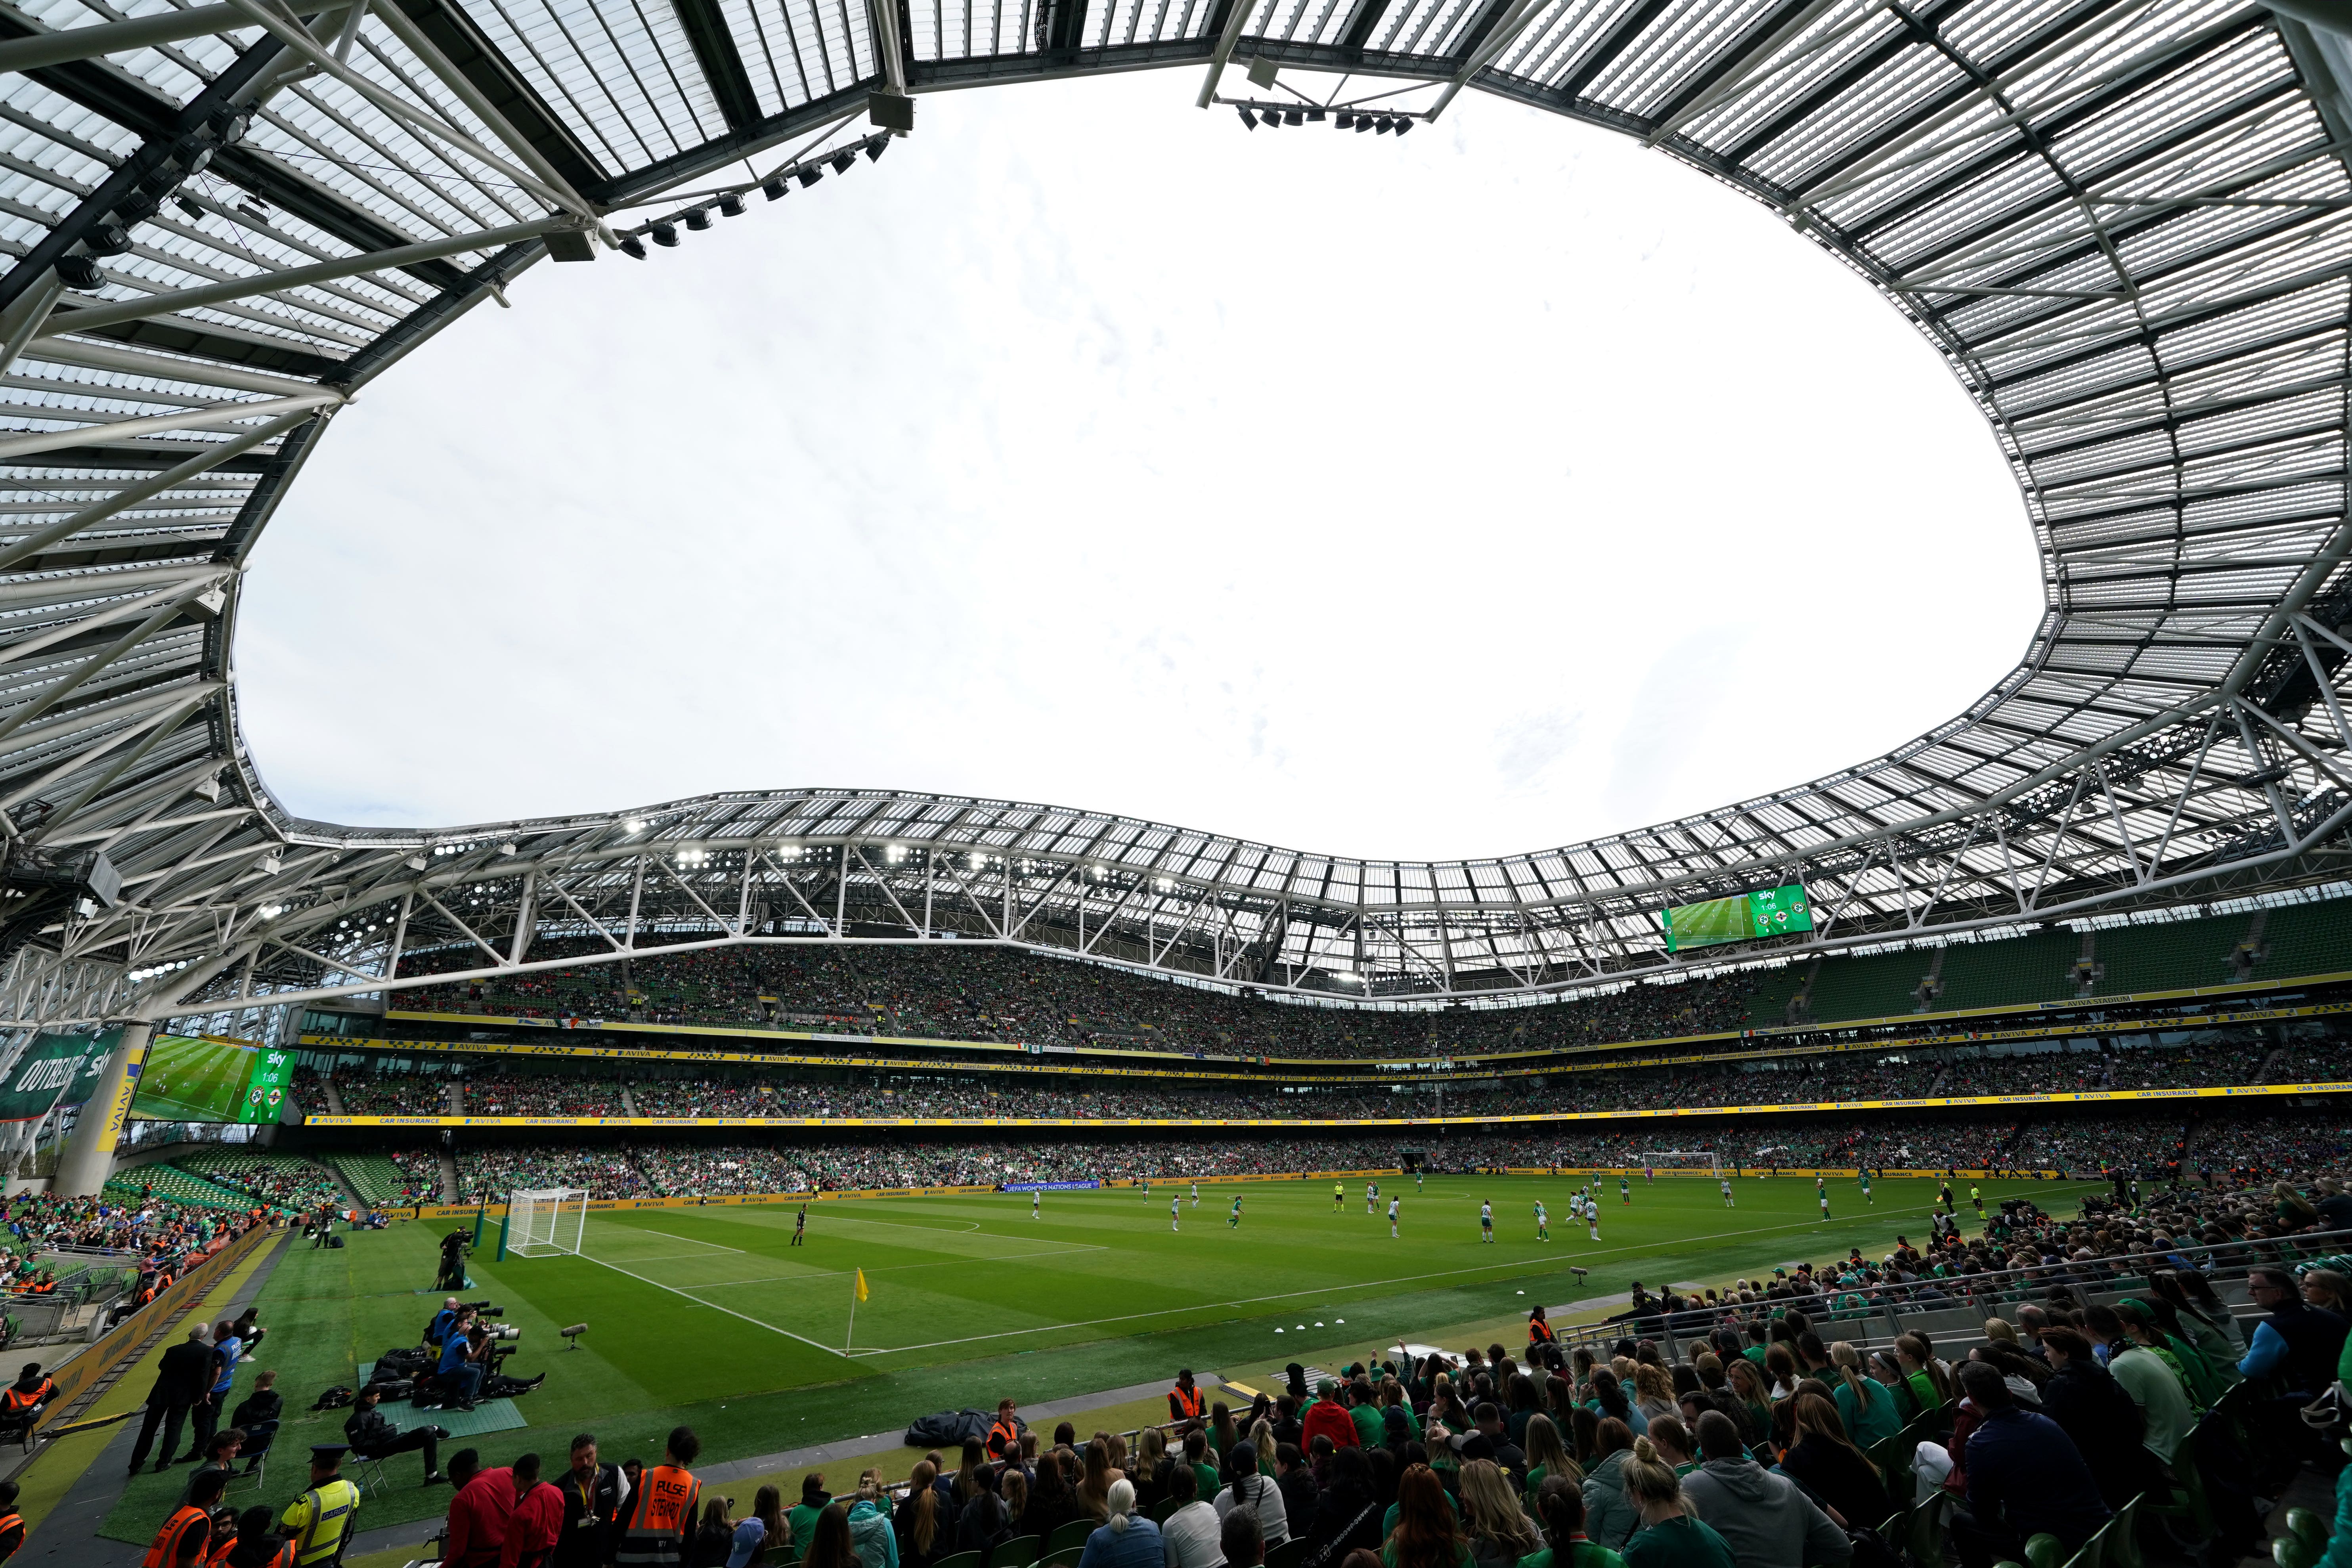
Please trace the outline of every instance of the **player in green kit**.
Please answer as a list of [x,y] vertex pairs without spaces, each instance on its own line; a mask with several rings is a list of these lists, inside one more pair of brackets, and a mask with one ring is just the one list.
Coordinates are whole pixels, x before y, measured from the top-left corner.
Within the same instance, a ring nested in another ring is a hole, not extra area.
[[1866,1166],[1860,1169],[1859,1174],[1861,1189],[1866,1204],[1875,1204],[1872,1192],[1872,1181],[1870,1170]]
[[1549,1242],[1548,1215],[1544,1204],[1538,1199],[1533,1205],[1533,1211],[1538,1235],[1538,1242]]
[[1229,1228],[1237,1228],[1242,1215],[1243,1198],[1237,1194],[1233,1200],[1229,1220]]
[[1423,1190],[1423,1171],[1416,1166],[1414,1173],[1416,1184],[1416,1190],[1418,1194]]
[[1620,1179],[1621,1199],[1622,1204],[1630,1205],[1630,1184],[1628,1179],[1622,1174]]

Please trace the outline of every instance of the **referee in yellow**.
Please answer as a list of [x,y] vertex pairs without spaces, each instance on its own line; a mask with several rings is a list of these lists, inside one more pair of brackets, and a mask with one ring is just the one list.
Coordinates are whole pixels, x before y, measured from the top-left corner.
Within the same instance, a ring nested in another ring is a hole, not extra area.
[[280,1523],[294,1547],[294,1568],[309,1568],[339,1561],[347,1538],[352,1533],[362,1494],[358,1487],[340,1475],[340,1466],[350,1447],[342,1443],[312,1445],[308,1489],[282,1513]]

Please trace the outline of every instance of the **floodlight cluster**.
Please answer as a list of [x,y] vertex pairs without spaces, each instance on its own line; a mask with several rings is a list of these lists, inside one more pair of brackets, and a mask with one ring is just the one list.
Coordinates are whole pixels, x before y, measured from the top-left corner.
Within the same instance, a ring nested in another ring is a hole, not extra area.
[[719,191],[700,201],[621,234],[619,249],[640,261],[650,256],[645,239],[667,249],[680,245],[679,228],[699,233],[712,228],[711,213],[729,218],[741,216],[747,211],[744,197],[754,189],[771,202],[781,200],[795,184],[804,189],[816,184],[829,168],[837,176],[855,167],[857,154],[862,152],[869,162],[878,162],[894,133],[881,130],[854,143],[808,158],[793,160],[755,183]]
[[1262,124],[1270,128],[1325,122],[1328,115],[1339,131],[1404,135],[1417,123],[1420,116],[1405,112],[1344,110],[1331,110],[1314,105],[1289,107],[1236,104],[1237,110],[1244,125],[1253,131]]

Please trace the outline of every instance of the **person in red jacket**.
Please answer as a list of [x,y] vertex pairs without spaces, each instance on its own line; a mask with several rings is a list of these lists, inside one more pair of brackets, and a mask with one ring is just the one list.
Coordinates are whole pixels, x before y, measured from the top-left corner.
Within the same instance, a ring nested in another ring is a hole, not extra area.
[[1338,1384],[1327,1377],[1318,1383],[1317,1401],[1307,1408],[1303,1422],[1302,1445],[1309,1445],[1318,1433],[1329,1436],[1335,1447],[1360,1447],[1360,1432],[1348,1409],[1338,1398]]
[[467,1448],[452,1457],[446,1471],[457,1490],[450,1504],[444,1561],[447,1568],[500,1568],[504,1546],[516,1499],[511,1471],[506,1468],[480,1470],[478,1452]]
[[561,1535],[564,1510],[561,1490],[540,1479],[541,1460],[537,1453],[528,1453],[516,1458],[510,1470],[514,1500],[499,1559],[500,1568],[543,1568]]

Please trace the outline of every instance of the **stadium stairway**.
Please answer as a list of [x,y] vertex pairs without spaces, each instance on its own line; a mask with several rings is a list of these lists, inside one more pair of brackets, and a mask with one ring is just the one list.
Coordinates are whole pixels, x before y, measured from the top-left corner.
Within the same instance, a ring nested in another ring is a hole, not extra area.
[[462,1196],[461,1180],[452,1152],[446,1147],[438,1152],[442,1202],[446,1204],[460,1203]]

